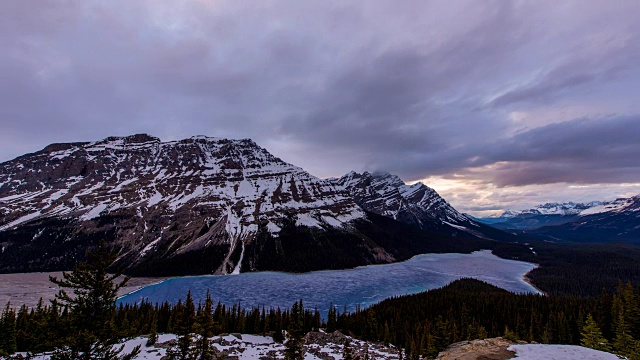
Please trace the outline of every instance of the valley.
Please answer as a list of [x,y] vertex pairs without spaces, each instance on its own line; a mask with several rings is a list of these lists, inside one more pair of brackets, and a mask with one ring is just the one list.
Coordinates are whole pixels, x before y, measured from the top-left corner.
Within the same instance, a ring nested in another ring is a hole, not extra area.
[[[530,299],[543,305],[576,301],[586,309],[593,309],[593,300],[604,291],[620,292],[620,280],[632,286],[640,286],[640,248],[635,246],[638,197],[586,204],[548,204],[517,214],[507,214],[501,219],[476,219],[455,209],[433,189],[422,183],[407,184],[397,176],[384,172],[350,172],[339,178],[320,179],[276,157],[249,139],[233,140],[200,136],[169,142],[144,134],[79,143],[51,144],[40,151],[0,164],[0,247],[0,301],[11,302],[3,318],[23,304],[20,317],[42,297],[46,311],[53,311],[47,303],[59,289],[48,282],[48,275],[70,270],[85,260],[87,252],[104,246],[114,253],[106,267],[133,277],[127,287],[118,290],[117,313],[135,317],[153,304],[162,304],[163,317],[180,309],[188,292],[190,304],[202,304],[210,293],[225,321],[237,321],[264,308],[283,321],[289,321],[289,306],[302,298],[312,322],[304,323],[308,330],[340,328],[362,339],[390,341],[410,354],[425,353],[433,355],[463,337],[429,310],[425,331],[440,340],[398,333],[386,334],[382,323],[362,317],[394,304],[392,313],[380,314],[393,322],[410,299],[446,295],[453,304],[458,295],[471,296],[479,306],[490,296],[516,303]],[[575,344],[585,313],[580,312],[564,324],[554,320],[555,310],[545,309],[545,325],[556,334],[525,332],[521,320],[501,317],[500,324],[490,323],[486,313],[479,317],[483,325],[465,316],[465,310],[451,309],[449,316],[457,319],[469,338],[510,334],[503,326],[517,326],[515,337]],[[224,325],[231,331],[258,330],[255,318],[253,329],[245,322]],[[260,321],[262,334],[282,331],[287,327]],[[151,330],[141,323],[133,326],[124,333],[137,336]],[[162,325],[167,332],[180,330],[169,322]]]

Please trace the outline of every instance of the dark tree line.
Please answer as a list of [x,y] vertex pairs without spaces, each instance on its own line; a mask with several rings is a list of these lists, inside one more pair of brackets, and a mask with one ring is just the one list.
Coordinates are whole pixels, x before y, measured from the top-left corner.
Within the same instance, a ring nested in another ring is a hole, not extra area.
[[[541,265],[529,273],[528,277],[534,285],[548,294],[580,296],[588,297],[599,296],[604,288],[611,293],[615,291],[618,281],[630,282],[635,286],[640,286],[640,247],[622,244],[584,244],[572,243],[566,244],[545,242],[532,240],[527,245],[502,243],[496,245],[493,249],[493,253],[500,257],[536,263]],[[528,248],[533,246],[535,254]]]
[[[35,353],[55,350],[54,359],[129,359],[133,354],[121,354],[116,344],[124,338],[147,335],[149,345],[156,341],[158,333],[175,333],[179,341],[169,353],[176,359],[211,359],[212,346],[207,339],[221,333],[247,333],[272,335],[276,341],[285,342],[287,359],[297,359],[303,356],[303,337],[307,332],[323,328],[330,332],[340,330],[365,340],[380,341],[405,348],[409,359],[420,356],[433,357],[448,345],[458,341],[497,336],[546,343],[580,344],[603,350],[610,350],[633,359],[640,359],[640,288],[619,282],[613,292],[603,291],[600,296],[588,297],[561,295],[517,295],[476,280],[466,279],[457,281],[445,287],[419,294],[388,299],[365,310],[359,309],[352,313],[331,306],[327,318],[323,320],[317,310],[305,309],[301,300],[288,309],[244,308],[238,305],[227,306],[220,303],[214,305],[213,296],[208,294],[204,303],[195,304],[190,293],[176,304],[153,304],[145,302],[139,304],[115,306],[116,291],[127,282],[113,283],[119,274],[110,274],[106,271],[114,256],[102,246],[87,255],[88,261],[77,266],[73,272],[64,274],[63,279],[50,279],[63,288],[51,304],[40,303],[34,308],[21,307],[15,310],[8,304],[0,314],[0,355],[23,351]],[[64,289],[72,289],[73,296],[66,293]]]
[[[432,357],[452,343],[480,338],[503,336],[509,338],[542,343],[579,344],[603,350],[612,350],[631,359],[640,359],[640,289],[620,283],[614,295],[605,292],[599,297],[588,298],[572,296],[514,294],[477,280],[466,279],[455,282],[445,287],[415,295],[405,296],[386,300],[367,309],[333,319],[331,313],[327,323],[336,323],[336,327],[350,332],[363,339],[391,343],[405,348],[410,358],[415,358],[419,355]],[[600,340],[596,344],[583,341],[586,337],[595,338],[599,333],[600,339],[613,346],[599,347]],[[587,320],[590,316],[591,324],[587,328]]]

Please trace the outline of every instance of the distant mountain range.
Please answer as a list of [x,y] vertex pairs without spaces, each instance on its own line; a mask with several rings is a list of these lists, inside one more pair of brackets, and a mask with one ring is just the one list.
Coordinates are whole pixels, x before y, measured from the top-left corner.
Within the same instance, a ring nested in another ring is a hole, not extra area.
[[103,239],[119,253],[115,265],[125,267],[128,273],[138,275],[167,275],[240,272],[262,270],[302,271],[345,267],[402,260],[421,252],[468,251],[487,246],[487,240],[511,240],[511,235],[479,223],[454,209],[432,189],[420,183],[407,185],[395,175],[352,172],[338,179],[320,179],[274,156],[250,140],[232,140],[198,136],[178,141],[165,142],[145,134],[111,138],[93,142],[52,144],[39,151],[0,164],[0,272],[67,270],[83,257],[86,248]]
[[497,228],[519,234],[551,241],[602,242],[620,242],[640,244],[640,195],[628,198],[620,198],[613,201],[598,201],[586,203],[547,203],[525,211],[505,211],[500,217],[476,219],[479,221]]

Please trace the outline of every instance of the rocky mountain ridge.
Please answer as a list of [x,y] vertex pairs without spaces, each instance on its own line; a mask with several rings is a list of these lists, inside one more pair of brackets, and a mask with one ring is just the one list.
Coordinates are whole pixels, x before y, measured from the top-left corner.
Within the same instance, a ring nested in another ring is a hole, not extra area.
[[398,176],[383,172],[375,173],[364,172],[360,174],[353,171],[337,179],[333,179],[333,183],[339,188],[347,191],[354,199],[357,204],[365,210],[389,217],[402,222],[414,225],[420,228],[453,233],[460,232],[468,233],[480,237],[484,237],[478,223],[455,209],[434,190],[420,182],[409,185],[405,184]]
[[398,176],[383,172],[372,173],[368,172],[358,173],[353,171],[337,179],[331,179],[337,188],[345,190],[362,209],[409,224],[424,230],[454,236],[471,237],[511,241],[512,238],[503,233],[481,223],[465,214],[459,212],[433,189],[420,182],[406,184]]

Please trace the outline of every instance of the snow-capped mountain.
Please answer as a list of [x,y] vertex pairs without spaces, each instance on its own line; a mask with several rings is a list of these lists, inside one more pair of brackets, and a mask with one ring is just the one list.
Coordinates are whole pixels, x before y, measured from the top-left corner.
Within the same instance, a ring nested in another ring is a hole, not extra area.
[[[249,140],[231,140],[198,136],[178,141],[163,142],[148,135],[141,134],[125,137],[112,137],[96,142],[52,144],[40,151],[0,164],[0,271],[34,271],[67,269],[84,255],[85,248],[101,240],[109,242],[118,252],[117,265],[124,266],[130,274],[169,274],[224,273],[259,270],[301,271],[345,267],[400,260],[440,244],[422,240],[392,241],[364,209],[405,221],[414,215],[416,223],[439,216],[453,227],[472,227],[467,218],[453,209],[432,190],[421,184],[406,186],[392,176],[400,202],[406,210],[393,214],[382,210],[382,203],[395,206],[389,197],[380,193],[383,202],[377,201],[366,190],[355,200],[349,191],[360,188],[357,184],[316,178],[302,169],[281,160]],[[379,220],[384,226],[397,228],[397,224]]]
[[416,226],[422,229],[460,236],[472,236],[482,238],[498,238],[503,235],[457,211],[433,189],[420,182],[410,185],[405,184],[398,176],[387,173],[358,173],[353,171],[337,179],[332,179],[336,186],[349,192],[359,206],[368,211],[395,219],[402,222]]
[[482,222],[496,228],[509,231],[516,231],[527,236],[541,237],[549,241],[560,241],[564,240],[586,242],[619,242],[640,243],[640,195],[628,198],[621,198],[611,201],[595,201],[587,203],[548,203],[525,211],[505,211],[500,217],[494,218],[477,219]]
[[632,210],[638,205],[638,196],[628,198],[619,198],[613,201],[597,202],[589,203],[593,205],[579,213],[580,216],[584,216],[605,213],[609,212],[616,213]]
[[554,226],[547,226],[529,231],[527,234],[554,241],[563,240],[582,242],[623,242],[635,244],[640,244],[640,195],[629,198],[622,198],[609,202],[604,202],[581,212],[576,218],[568,222]]
[[502,214],[501,213],[500,218],[511,218],[523,215],[560,215],[564,216],[571,215],[579,215],[581,216],[620,210],[628,206],[633,202],[633,198],[619,198],[612,201],[594,201],[586,203],[576,203],[572,202],[560,203],[548,203],[536,206],[535,208],[519,211],[507,210]]
[[594,201],[595,202],[583,203],[576,203],[572,202],[560,203],[548,203],[540,205],[530,209],[518,211],[511,210],[507,210],[499,217],[504,219],[517,217],[521,215],[559,215],[563,216],[570,215],[579,215],[583,212],[589,209],[607,204],[606,202]]
[[[54,144],[37,153],[25,156],[3,164],[0,175],[1,230],[13,228],[27,221],[42,217],[72,215],[87,220],[115,213],[122,209],[134,209],[141,218],[148,212],[159,212],[164,215],[178,216],[186,210],[205,212],[215,218],[225,218],[224,228],[235,241],[257,231],[261,219],[271,231],[278,232],[275,216],[294,209],[298,217],[297,223],[317,227],[325,223],[337,225],[365,216],[351,199],[336,191],[331,184],[277,158],[250,140],[231,140],[201,137],[194,137],[181,141],[163,142],[146,134],[120,138],[108,138],[100,142],[69,144]],[[155,236],[154,231],[145,231],[141,236]],[[146,228],[157,226],[163,224],[147,224]]]
[[98,142],[53,144],[39,152],[26,155],[0,165],[0,240],[6,249],[3,253],[11,251],[27,225],[38,228],[31,240],[43,236],[57,239],[64,246],[65,239],[114,238],[121,251],[121,259],[129,266],[137,266],[159,256],[158,251],[173,256],[208,249],[219,273],[239,270],[236,252],[242,253],[243,246],[263,227],[272,233],[278,233],[287,214],[295,214],[295,224],[313,227],[341,227],[355,220],[365,218],[365,214],[351,199],[335,189],[331,183],[314,177],[298,167],[285,163],[251,141],[195,137],[179,141],[165,142],[146,134],[126,137],[111,137]]

